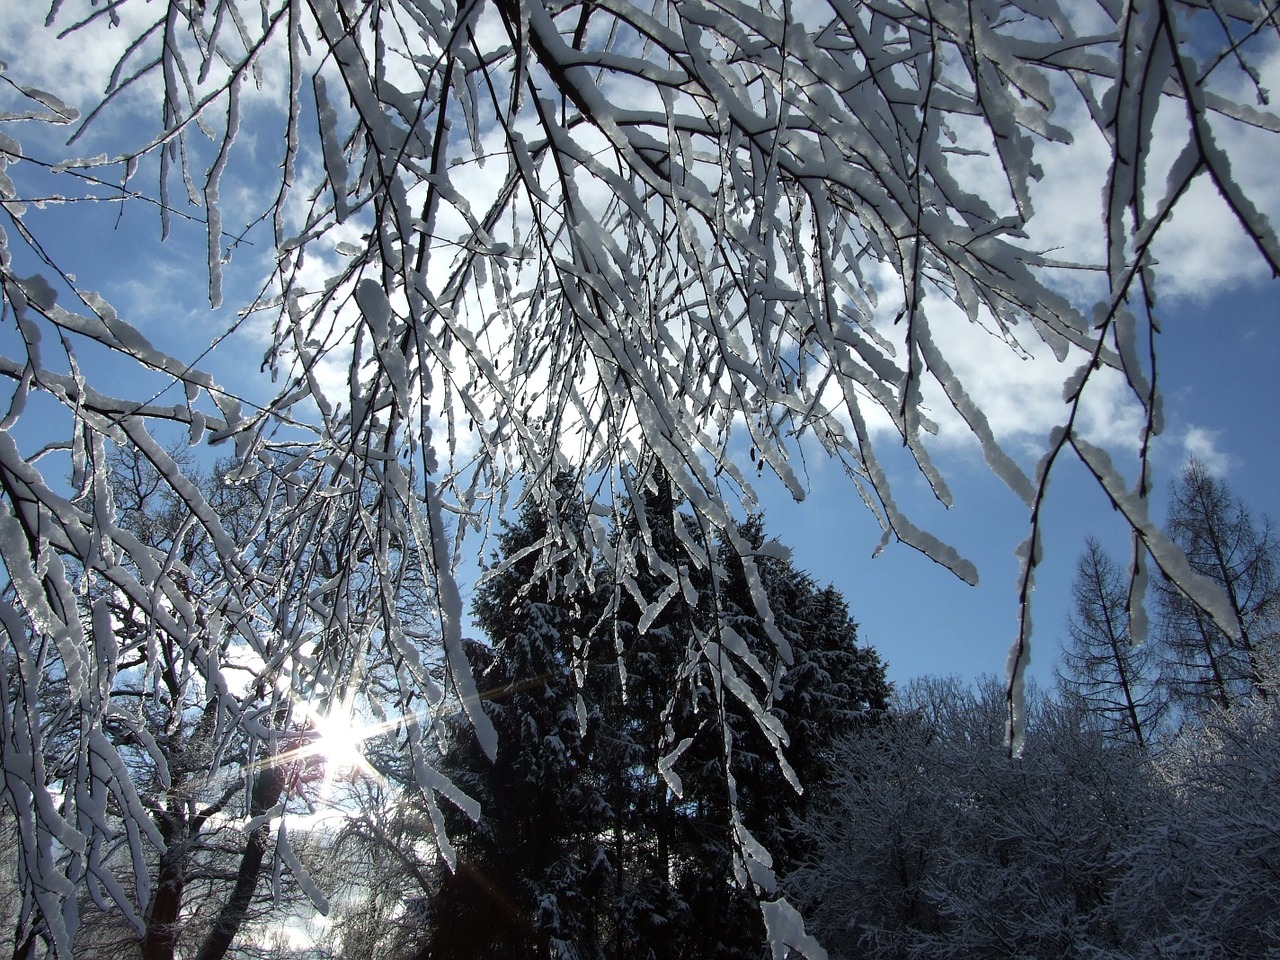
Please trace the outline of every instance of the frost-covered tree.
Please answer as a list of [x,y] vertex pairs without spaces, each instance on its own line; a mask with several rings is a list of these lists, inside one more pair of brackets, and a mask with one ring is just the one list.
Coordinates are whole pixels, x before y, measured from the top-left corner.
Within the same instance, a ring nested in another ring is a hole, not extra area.
[[[1135,530],[1134,573],[1150,559],[1226,625],[1229,613],[1146,518],[1147,450],[1158,425],[1152,246],[1194,182],[1214,187],[1273,272],[1280,261],[1274,232],[1230,163],[1228,135],[1280,133],[1258,75],[1275,45],[1274,10],[1261,0],[1054,2],[590,2],[402,0],[130,0],[98,6],[67,0],[23,38],[0,91],[0,278],[6,322],[0,373],[10,384],[0,416],[0,554],[11,588],[0,596],[7,686],[2,707],[7,801],[15,810],[35,914],[64,955],[78,923],[75,903],[99,869],[79,856],[118,839],[100,812],[109,797],[136,793],[116,750],[96,736],[109,709],[110,638],[79,623],[72,570],[93,569],[188,647],[213,692],[228,681],[203,626],[212,615],[287,678],[287,697],[344,697],[371,645],[397,664],[393,709],[422,720],[463,708],[492,756],[497,733],[480,707],[461,637],[463,603],[451,570],[459,546],[514,489],[546,505],[562,468],[616,503],[628,471],[662,469],[706,529],[689,549],[713,586],[726,575],[711,555],[719,533],[737,543],[732,501],[755,505],[741,450],[803,496],[792,461],[810,443],[836,459],[885,530],[971,580],[977,571],[899,510],[876,433],[887,425],[943,502],[951,497],[928,452],[927,394],[955,408],[996,472],[1029,506],[1019,596],[1031,597],[1045,492],[1056,463],[1079,456]],[[116,249],[105,199],[156,212],[162,233],[206,246],[210,304],[233,302],[265,338],[264,378],[216,382],[202,348],[161,350],[146,339],[154,317],[125,316],[80,280],[79,251]],[[1030,475],[1000,448],[986,415],[958,377],[946,326],[982,327],[1011,349],[1042,341],[1063,361],[1067,410]],[[1110,166],[1097,231],[1106,253],[1049,257],[1029,234],[1043,146],[1068,143],[1076,116],[1100,135]],[[111,509],[105,443],[127,444],[152,465],[212,546],[210,603],[184,602],[182,564],[128,534]],[[179,433],[193,444],[233,442],[242,479],[263,475],[282,511],[268,520],[286,563],[243,548],[165,447]],[[1102,369],[1117,370],[1145,415],[1133,485],[1080,435],[1076,416]],[[431,581],[449,686],[439,687],[392,603],[351,605],[350,590]],[[55,800],[39,709],[43,650],[56,648],[66,670],[76,772]],[[731,652],[692,645],[686,672],[711,669],[766,729],[764,685]],[[429,763],[432,722],[406,723],[423,793],[461,801]],[[1100,267],[1106,290],[1073,303],[1055,283],[1064,266]],[[1014,643],[1007,712],[1016,736],[1030,620],[1024,615]],[[763,901],[777,947],[809,944],[787,905]],[[219,692],[217,719],[261,744],[271,730]],[[136,829],[120,836],[140,866],[156,841]],[[55,242],[68,202],[77,218],[75,251]],[[237,281],[236,266],[257,253],[264,282]],[[120,886],[105,898],[139,913],[137,890]],[[581,546],[605,545],[593,511]],[[337,567],[310,543],[340,539]],[[377,626],[352,621],[352,609],[381,611]]]
[[[172,960],[182,939],[192,946],[207,932],[220,907],[234,901],[248,917],[254,892],[246,877],[238,891],[227,879],[241,865],[257,860],[268,833],[247,837],[226,820],[224,810],[234,809],[246,790],[244,743],[239,737],[218,742],[216,704],[186,648],[150,622],[144,607],[108,587],[89,590],[89,603],[104,606],[123,646],[124,660],[118,660],[110,713],[103,730],[123,758],[163,844],[153,867],[151,897],[143,916],[145,931],[139,950],[141,960]],[[208,543],[190,527],[186,515],[150,464],[127,449],[111,451],[111,491],[118,521],[145,544],[178,559],[190,573],[185,585],[188,601],[199,602],[204,588],[203,559]],[[229,526],[248,527],[262,508],[249,488],[223,488],[216,475],[204,487]],[[283,779],[267,768],[252,776],[262,811],[275,804]],[[230,661],[228,638],[223,637],[218,651]],[[91,949],[107,950],[100,939]]]
[[1209,705],[1157,762],[1159,791],[1143,828],[1134,832],[1120,850],[1125,868],[1113,915],[1120,940],[1115,950],[1099,954],[1105,958],[1183,958],[1200,957],[1245,958],[1273,956],[1280,950],[1280,920],[1274,911],[1280,892],[1276,863],[1280,855],[1280,812],[1274,800],[1280,787],[1280,753],[1276,750],[1280,713],[1275,696],[1236,704],[1230,711]]
[[[302,800],[310,781],[323,772],[319,758],[309,755],[286,705],[264,720],[276,729],[278,763],[252,754],[253,744],[238,726],[220,730],[219,703],[191,649],[151,620],[145,607],[90,572],[82,586],[82,619],[100,629],[110,629],[116,642],[114,678],[102,733],[124,763],[151,822],[145,827],[161,841],[149,869],[149,896],[141,917],[142,935],[120,917],[101,917],[91,895],[75,947],[79,956],[124,952],[144,960],[170,960],[182,954],[220,960],[243,931],[268,909],[262,893],[279,898],[282,887],[264,878],[274,840],[269,820],[246,832],[236,813],[259,819],[291,796]],[[187,574],[181,586],[188,605],[208,604],[210,545],[148,461],[126,448],[108,451],[112,502],[119,524],[141,542],[175,560]],[[227,464],[219,464],[207,478],[185,464],[228,531],[248,549],[257,533],[257,520],[274,506],[262,501],[263,484],[224,484]],[[206,625],[211,642],[199,652],[220,657],[228,676],[245,678],[234,694],[240,712],[264,714],[269,708],[269,693],[251,681],[264,665],[230,635],[220,635],[216,618]],[[50,684],[63,703],[42,711],[49,726],[46,735],[68,746],[74,743],[74,713],[66,709],[64,684]],[[121,875],[102,884],[125,882],[136,865],[106,850],[100,855],[102,869]],[[118,830],[127,831],[129,811],[109,803],[108,816],[125,818]],[[55,661],[46,670],[46,681],[60,673]],[[67,771],[50,771],[55,779],[64,779]]]
[[[130,449],[106,449],[110,503],[122,531],[182,571],[174,595],[186,610],[202,610],[202,644],[186,642],[139,597],[117,589],[118,581],[88,567],[75,576],[80,620],[99,642],[102,658],[95,682],[110,683],[107,712],[92,736],[92,764],[116,756],[133,794],[111,791],[95,813],[106,836],[148,840],[139,863],[126,841],[61,854],[87,875],[73,941],[76,956],[119,954],[147,960],[168,960],[181,955],[219,960],[272,909],[295,909],[299,886],[307,888],[308,837],[290,839],[284,814],[312,809],[325,772],[309,710],[290,695],[269,647],[252,647],[217,615],[226,583],[209,568],[215,553],[204,527],[193,523],[153,465]],[[187,465],[223,530],[246,554],[259,553],[265,571],[283,564],[291,542],[276,521],[288,511],[266,482],[226,483],[226,463],[206,477]],[[81,729],[62,648],[45,641],[37,688],[43,753],[55,761],[44,769],[50,793],[75,796]],[[36,906],[42,893],[26,872],[14,942],[33,957],[54,934]],[[136,882],[139,910],[107,912],[114,897]],[[368,657],[361,663],[369,693],[386,665]],[[340,544],[328,537],[306,544],[333,563]],[[5,677],[9,696],[23,677],[15,670]],[[323,658],[325,645],[312,639],[311,652]],[[352,611],[350,622],[361,622],[366,611]],[[132,559],[122,556],[117,562],[128,570]],[[227,723],[228,711],[243,722]]]
[[1104,738],[1078,703],[1034,696],[1028,749],[1016,759],[1003,748],[1001,688],[988,680],[975,692],[954,681],[924,680],[906,689],[882,724],[847,738],[840,746],[842,764],[822,787],[801,829],[812,851],[785,881],[826,946],[838,957],[895,960],[910,958],[1017,958],[1108,955],[1119,943],[1112,910],[1115,901],[1125,898],[1123,852],[1142,833],[1156,803],[1142,753]]
[[428,899],[436,890],[437,877],[433,867],[438,855],[435,826],[415,797],[412,773],[400,759],[394,738],[382,737],[365,743],[363,753],[372,776],[356,771],[344,774],[337,796],[342,818],[315,831],[322,836],[317,858],[317,880],[330,895],[331,909],[321,935],[319,956],[341,960],[363,960],[370,957],[403,960],[413,955],[423,927]]
[[1223,709],[1255,696],[1265,699],[1274,695],[1280,664],[1280,545],[1269,519],[1256,520],[1223,480],[1210,474],[1202,464],[1192,461],[1173,484],[1167,526],[1169,535],[1185,552],[1194,572],[1223,589],[1230,615],[1225,625],[1214,620],[1187,598],[1175,582],[1161,582],[1157,591],[1157,628],[1165,652],[1171,687],[1175,698],[1192,709],[1211,704]]
[[1091,537],[1078,561],[1073,588],[1074,608],[1068,620],[1069,641],[1064,645],[1058,676],[1067,695],[1077,698],[1110,737],[1146,748],[1168,706],[1168,694],[1159,677],[1159,654],[1154,644],[1136,645],[1130,626],[1130,595],[1124,575],[1099,542]]
[[[109,709],[96,732],[100,750],[115,751],[137,795],[110,798],[99,814],[122,833],[140,829],[158,841],[139,888],[145,895],[140,917],[103,916],[104,892],[119,888],[139,866],[108,846],[89,852],[88,860],[99,872],[83,897],[87,913],[76,939],[77,954],[134,952],[144,960],[171,960],[181,939],[194,950],[220,907],[231,899],[236,862],[264,843],[264,837],[248,838],[224,816],[246,792],[246,780],[272,779],[270,769],[247,775],[246,743],[240,731],[219,737],[217,703],[189,649],[151,619],[145,606],[88,570],[79,577],[79,619],[98,634],[103,656],[114,661],[98,680],[109,685]],[[176,559],[189,574],[181,585],[183,601],[194,606],[206,598],[202,566],[208,545],[168,493],[158,474],[127,450],[109,450],[111,500],[121,528],[146,546]],[[45,649],[40,708],[46,754],[58,760],[45,771],[51,788],[73,781],[79,718],[69,697],[68,668],[56,647]],[[37,892],[29,887],[21,891],[21,921],[14,932],[15,944],[36,944],[45,934],[32,902]],[[219,509],[246,502],[247,489],[223,492],[216,480],[201,485]],[[230,637],[218,636],[203,651],[222,658],[230,669],[245,668],[230,651]],[[256,697],[252,690],[238,699],[241,709],[254,709]],[[253,896],[250,889],[242,897],[246,916]],[[147,819],[130,823],[140,810]],[[252,526],[242,515],[240,527]]]
[[817,802],[800,826],[813,850],[784,881],[828,949],[837,957],[871,960],[947,957],[971,958],[1088,956],[1106,960],[1270,956],[1280,947],[1280,927],[1274,908],[1279,892],[1276,791],[1280,783],[1275,739],[1280,718],[1275,699],[1254,698],[1226,710],[1210,705],[1153,753],[1107,738],[1079,700],[1033,697],[1028,749],[1021,758],[1010,758],[1000,742],[1000,690],[989,683],[976,692],[950,681],[925,680],[907,688],[883,722],[841,743],[842,767],[819,789]]

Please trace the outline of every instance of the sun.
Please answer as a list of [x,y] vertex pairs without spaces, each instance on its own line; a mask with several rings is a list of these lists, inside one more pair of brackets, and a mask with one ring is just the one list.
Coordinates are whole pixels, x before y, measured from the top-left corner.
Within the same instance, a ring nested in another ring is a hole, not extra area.
[[329,712],[309,711],[308,724],[313,737],[307,748],[307,752],[323,765],[325,782],[331,782],[338,779],[353,779],[363,775],[375,775],[363,752],[364,743],[375,732],[355,718],[350,710],[339,707]]
[[316,747],[317,754],[323,758],[326,764],[341,769],[361,766],[366,763],[362,751],[365,735],[360,727],[349,714],[340,714],[334,715],[317,714],[312,718],[314,726],[319,735]]

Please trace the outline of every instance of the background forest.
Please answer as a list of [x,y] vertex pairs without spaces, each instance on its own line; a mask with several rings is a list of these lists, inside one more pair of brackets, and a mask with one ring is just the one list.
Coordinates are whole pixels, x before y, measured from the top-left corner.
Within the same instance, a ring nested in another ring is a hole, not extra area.
[[[1124,573],[1093,539],[1080,555],[1056,687],[1030,691],[1027,745],[1015,757],[1004,740],[1004,684],[925,676],[894,692],[876,652],[860,644],[845,599],[793,567],[758,517],[740,527],[774,618],[766,628],[729,543],[713,547],[733,571],[714,607],[686,548],[700,533],[666,483],[642,490],[618,512],[632,546],[583,565],[574,551],[545,548],[582,534],[582,498],[565,476],[553,512],[529,503],[502,535],[473,608],[480,636],[466,645],[484,709],[500,733],[498,755],[489,760],[463,716],[446,719],[440,770],[470,801],[433,814],[395,742],[399,733],[368,718],[358,754],[301,754],[291,766],[263,769],[253,785],[257,811],[293,809],[292,857],[308,869],[272,876],[269,834],[239,831],[219,816],[238,779],[185,780],[182,756],[198,751],[210,716],[187,691],[187,707],[152,719],[170,757],[170,783],[155,782],[142,799],[170,852],[147,866],[156,882],[143,941],[117,919],[88,907],[75,951],[82,956],[413,958],[758,958],[771,953],[759,903],[746,882],[763,862],[833,958],[1268,957],[1280,951],[1279,718],[1275,693],[1280,635],[1280,541],[1222,482],[1193,460],[1172,487],[1167,528],[1199,574],[1223,587],[1238,618],[1236,636],[1224,633],[1168,583],[1153,584],[1151,639],[1132,644]],[[717,676],[687,671],[686,646],[714,637],[772,680],[763,723],[714,689]],[[118,502],[139,536],[169,544],[174,522],[145,469],[120,462]],[[331,894],[331,916],[321,921],[296,885],[304,875]],[[140,730],[107,728],[123,755],[146,766]],[[679,567],[687,591],[663,589],[662,567]],[[772,631],[789,647],[794,663],[781,674]],[[240,501],[224,503],[229,520],[252,509]],[[168,676],[176,704],[182,680]]]

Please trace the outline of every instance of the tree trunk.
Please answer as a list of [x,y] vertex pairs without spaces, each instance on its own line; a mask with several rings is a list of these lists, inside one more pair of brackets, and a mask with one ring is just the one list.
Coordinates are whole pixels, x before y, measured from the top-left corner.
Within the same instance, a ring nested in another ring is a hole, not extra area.
[[141,951],[141,960],[173,960],[176,948],[179,918],[185,883],[186,837],[179,838],[164,836],[168,848],[159,863],[156,890],[148,910],[146,920],[146,932]]
[[[200,948],[195,960],[222,960],[247,916],[261,868],[268,840],[269,824],[263,823],[250,834],[241,860],[232,894],[221,910]],[[251,797],[250,818],[264,814],[278,802],[284,786],[284,773],[269,765],[255,775]]]

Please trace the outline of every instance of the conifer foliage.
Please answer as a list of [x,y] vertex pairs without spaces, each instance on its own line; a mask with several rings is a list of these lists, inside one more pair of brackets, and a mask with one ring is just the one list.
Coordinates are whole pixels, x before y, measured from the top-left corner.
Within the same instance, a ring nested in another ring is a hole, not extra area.
[[[620,508],[621,524],[647,528],[654,552],[629,571],[601,562],[582,570],[567,553],[556,559],[538,548],[552,525],[568,532],[583,522],[579,503],[562,483],[557,517],[530,504],[500,538],[500,553],[475,604],[475,619],[490,641],[468,646],[484,709],[500,733],[497,756],[489,762],[467,726],[456,726],[444,770],[482,803],[477,822],[456,818],[457,864],[441,870],[420,957],[436,960],[471,957],[677,958],[755,958],[766,945],[758,899],[777,895],[752,868],[755,858],[766,864],[805,805],[795,779],[821,776],[832,743],[885,708],[889,690],[877,654],[860,646],[844,600],[830,588],[822,589],[780,556],[760,557],[760,576],[777,629],[791,646],[795,666],[783,675],[773,642],[761,626],[741,571],[725,578],[718,597],[706,577],[693,577],[694,589],[669,600],[657,614],[644,598],[661,583],[649,564],[689,565],[681,539],[696,536],[694,518],[678,511],[668,485],[661,485]],[[793,732],[790,742],[771,743],[740,704],[715,689],[716,676],[688,670],[687,647],[711,635],[776,676],[767,710]],[[751,550],[768,552],[761,519],[755,517],[739,530]]]
[[1065,692],[1078,699],[1111,738],[1145,748],[1158,727],[1168,705],[1167,691],[1160,681],[1160,654],[1154,644],[1137,645],[1132,634],[1129,595],[1123,574],[1099,542],[1091,537],[1078,561],[1073,589],[1074,609],[1068,621],[1068,635],[1058,673]]
[[1274,695],[1280,663],[1280,545],[1268,516],[1256,517],[1222,477],[1213,475],[1204,465],[1192,459],[1171,484],[1166,534],[1181,547],[1194,574],[1219,591],[1222,616],[1216,620],[1191,602],[1175,582],[1165,577],[1155,583],[1152,631],[1141,643],[1132,623],[1147,616],[1116,564],[1097,541],[1091,538],[1079,560],[1073,590],[1075,602],[1059,675],[1067,693],[1078,698],[1111,738],[1147,748],[1172,719],[1173,725]]

